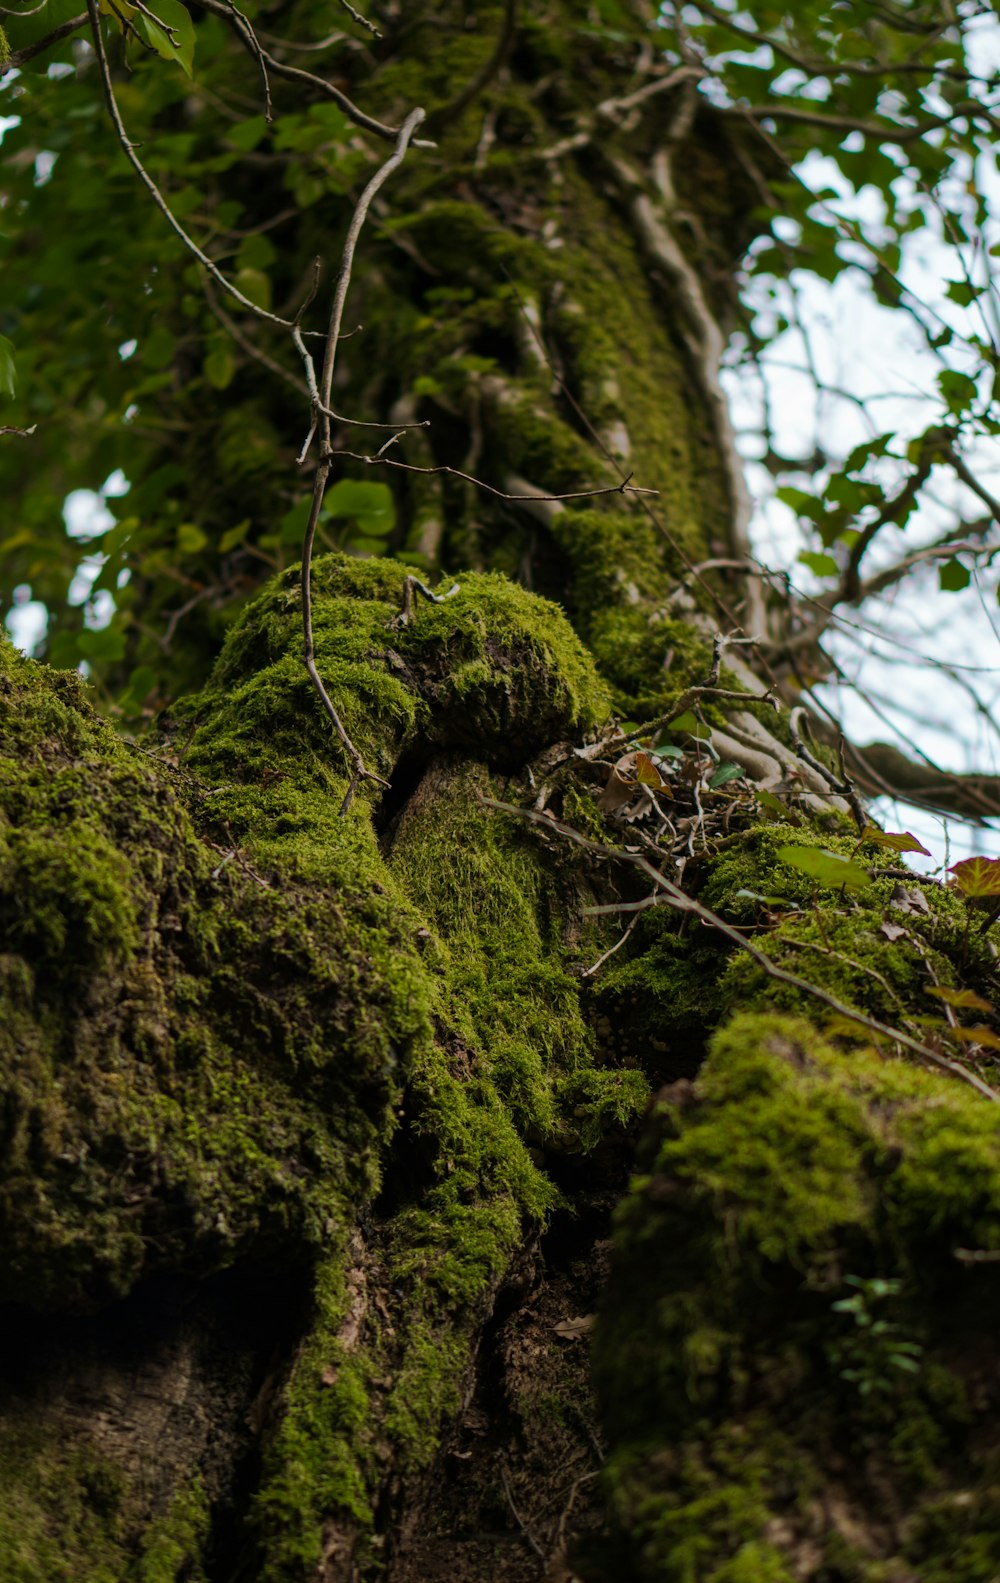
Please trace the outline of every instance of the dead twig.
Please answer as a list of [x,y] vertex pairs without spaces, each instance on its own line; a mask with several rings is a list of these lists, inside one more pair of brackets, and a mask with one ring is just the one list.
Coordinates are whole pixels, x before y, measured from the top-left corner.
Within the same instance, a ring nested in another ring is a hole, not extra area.
[[993,1102],[1000,1103],[1000,1094],[969,1070],[906,1034],[846,1004],[822,988],[781,967],[717,914],[684,892],[640,854],[597,842],[555,819],[481,795],[480,800],[484,806],[524,819],[550,832],[554,832],[606,860],[623,862],[640,870],[663,891],[665,902],[679,912],[692,915],[745,951],[767,976],[813,998],[840,1016],[891,1042],[901,1045],[926,1063],[959,1079]]
[[525,1540],[543,1561],[547,1560],[545,1552],[522,1517],[514,1500],[505,1462],[501,1456],[499,1463],[501,1479],[506,1497],[511,1511]]
[[816,773],[836,795],[843,797],[847,800],[859,829],[863,833],[868,828],[869,821],[856,788],[846,771],[844,739],[839,744],[839,756],[841,775],[839,779],[829,768],[809,750],[803,739],[802,730],[808,733],[808,717],[803,707],[799,706],[791,711],[789,719],[789,732],[793,747],[798,757]]
[[[394,152],[371,178],[359,198],[347,232],[331,305],[322,372],[318,384],[311,372],[312,360],[305,354],[307,374],[316,403],[310,435],[320,428],[320,459],[315,476],[310,511],[302,545],[301,588],[304,662],[311,681],[352,766],[351,779],[339,813],[344,818],[362,781],[369,778],[386,787],[385,778],[368,769],[347,731],[329,695],[316,666],[312,608],[311,568],[315,536],[332,465],[331,424],[331,391],[345,303],[350,284],[357,243],[374,196],[402,162],[415,132],[424,119],[424,109],[416,108],[408,116],[399,132]],[[304,345],[298,335],[299,352],[304,352]],[[298,336],[297,323],[292,331]]]
[[597,487],[592,489],[556,494],[530,493],[508,493],[465,472],[447,465],[421,466],[402,462],[379,453],[369,454],[342,451],[338,454],[369,465],[385,465],[408,473],[428,475],[446,475],[468,483],[502,501],[516,503],[581,500],[616,494],[639,495],[643,496],[658,495],[660,491],[631,485],[631,473],[619,484]]

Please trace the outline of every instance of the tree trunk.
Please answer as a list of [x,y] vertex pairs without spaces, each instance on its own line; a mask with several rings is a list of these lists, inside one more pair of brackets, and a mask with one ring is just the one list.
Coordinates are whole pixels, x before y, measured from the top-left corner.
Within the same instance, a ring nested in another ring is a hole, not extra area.
[[[747,505],[716,372],[737,267],[759,198],[739,135],[658,66],[648,29],[624,10],[598,49],[583,5],[515,17],[513,7],[411,6],[359,77],[367,109],[388,119],[420,101],[437,147],[413,152],[384,196],[356,274],[336,407],[378,421],[432,420],[387,455],[450,473],[395,473],[396,559],[324,554],[312,566],[317,664],[353,743],[389,787],[366,781],[340,818],[350,772],[301,663],[300,569],[276,574],[238,615],[210,675],[199,674],[217,617],[201,606],[178,633],[177,673],[199,684],[167,714],[153,752],[125,743],[96,714],[78,677],[3,652],[1,1297],[7,1312],[0,1446],[0,1578],[94,1580],[620,1580],[739,1583],[992,1579],[1000,1567],[1000,1510],[994,1481],[1000,1155],[994,1100],[942,1025],[925,1031],[929,987],[986,986],[996,952],[952,890],[900,879],[896,852],[860,842],[837,770],[802,751],[752,649],[712,645],[764,619],[758,587],[702,563],[744,559]],[[258,548],[284,512],[306,408],[241,349],[234,380],[173,446],[175,517],[196,521],[235,595],[260,563],[244,544],[223,558],[214,546],[245,515]],[[276,266],[291,297],[321,237],[346,211],[299,199]],[[160,322],[177,329],[188,312],[180,274],[161,283]],[[432,604],[403,578],[454,571],[458,591]],[[344,426],[339,451],[370,447]]]

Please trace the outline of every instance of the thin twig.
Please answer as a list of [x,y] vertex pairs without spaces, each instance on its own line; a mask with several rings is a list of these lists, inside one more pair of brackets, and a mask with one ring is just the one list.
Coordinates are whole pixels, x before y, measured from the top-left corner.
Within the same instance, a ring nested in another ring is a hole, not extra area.
[[234,0],[228,0],[231,11],[243,26],[251,52],[255,55],[261,74],[264,93],[264,110],[265,122],[270,127],[273,123],[273,109],[268,68],[263,49],[248,18],[237,6]]
[[378,453],[374,455],[340,450],[339,455],[370,465],[385,465],[405,472],[427,475],[445,475],[464,481],[502,501],[516,503],[579,500],[618,494],[641,496],[659,495],[659,491],[631,485],[631,472],[622,483],[585,490],[556,494],[528,493],[507,493],[465,472],[447,465],[431,466],[419,466],[398,461]]
[[840,779],[819,759],[809,750],[803,739],[803,731],[808,732],[808,717],[804,708],[800,706],[791,711],[789,718],[789,733],[796,755],[816,773],[836,795],[846,798],[859,829],[863,833],[867,829],[869,821],[855,786],[846,773],[843,749],[840,754],[841,775]]
[[271,74],[313,88],[337,104],[347,117],[357,125],[386,141],[395,142],[402,130],[382,123],[362,111],[340,90],[316,74],[283,63],[263,47],[249,23],[225,0],[199,0],[200,7],[222,17],[239,36],[248,52],[259,62],[266,65]]
[[581,978],[588,978],[596,974],[609,958],[624,946],[640,919],[641,913],[657,903],[654,895],[635,905],[632,919],[617,941],[600,956],[592,965],[581,973]]
[[546,1559],[545,1552],[521,1516],[515,1503],[512,1492],[505,1462],[501,1457],[499,1464],[502,1484],[511,1511],[525,1539],[544,1562]]
[[1000,1103],[1000,1094],[970,1071],[906,1034],[846,1004],[820,987],[784,969],[741,935],[737,929],[675,885],[646,859],[625,849],[607,846],[583,836],[576,830],[548,816],[480,795],[480,801],[485,806],[529,821],[547,831],[556,833],[603,858],[624,862],[637,868],[663,890],[667,904],[682,912],[692,914],[746,952],[768,976],[814,998],[839,1015],[893,1042],[900,1044],[927,1063],[956,1077],[993,1102]]
[[103,92],[108,112],[124,153],[173,231],[185,246],[225,292],[236,300],[253,316],[286,329],[293,329],[294,323],[264,309],[250,300],[231,283],[214,262],[194,241],[173,214],[159,188],[138,157],[126,131],[116,99],[96,0],[87,0],[88,15],[100,72]]
[[[85,12],[68,19],[43,37],[10,54],[0,65],[0,75],[20,67],[42,52],[76,31],[87,22],[89,15]],[[30,15],[34,12],[28,12],[23,15]]]
[[373,35],[376,40],[381,40],[383,36],[379,29],[359,12],[355,8],[348,0],[338,0],[342,7],[355,22]]
[[[322,372],[315,389],[319,413],[320,460],[315,474],[311,506],[302,546],[301,587],[304,662],[311,681],[351,763],[353,772],[340,812],[345,817],[361,780],[372,779],[384,786],[389,783],[367,767],[342,722],[316,667],[312,609],[311,569],[315,537],[332,463],[330,403],[339,337],[358,239],[375,194],[402,162],[414,133],[424,119],[426,113],[418,107],[406,118],[399,132],[395,150],[368,182],[359,199],[347,232],[332,300]],[[312,362],[307,357],[307,377]],[[292,332],[298,336],[297,323]],[[303,349],[300,335],[297,344]],[[318,423],[314,414],[313,429]]]

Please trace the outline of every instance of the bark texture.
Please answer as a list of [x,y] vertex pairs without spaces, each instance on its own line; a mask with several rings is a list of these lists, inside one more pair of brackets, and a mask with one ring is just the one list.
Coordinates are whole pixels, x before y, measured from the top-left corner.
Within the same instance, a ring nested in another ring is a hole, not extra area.
[[[601,119],[594,106],[626,96],[652,46],[639,20],[596,57],[583,6],[524,16],[447,5],[400,19],[370,80],[376,112],[426,103],[439,149],[405,167],[351,300],[368,336],[345,344],[343,407],[435,419],[409,457],[464,468],[511,494],[575,492],[635,474],[658,498],[500,504],[452,477],[398,479],[399,558],[322,557],[314,566],[316,660],[354,741],[391,790],[366,785],[341,820],[347,774],[302,667],[297,567],[276,575],[236,616],[212,671],[168,716],[152,753],[124,743],[98,718],[79,680],[3,652],[0,679],[0,973],[0,1293],[10,1325],[0,1406],[0,1577],[124,1583],[393,1579],[893,1583],[991,1580],[1000,1566],[995,1436],[997,1263],[970,1255],[1000,1246],[1000,1141],[995,1104],[948,1072],[921,1068],[869,1025],[918,1027],[930,986],[988,986],[995,952],[950,890],[903,886],[878,848],[864,849],[876,879],[856,893],[819,884],[779,856],[789,846],[856,852],[850,816],[735,659],[721,682],[747,700],[705,701],[702,729],[677,735],[666,780],[680,830],[683,888],[764,951],[783,981],[692,917],[651,906],[620,950],[620,915],[588,911],[646,897],[634,867],[573,844],[560,829],[655,856],[656,829],[639,788],[611,807],[594,745],[611,717],[660,718],[710,671],[712,635],[747,618],[746,590],[707,582],[691,565],[740,549],[742,505],[713,365],[754,192],[738,147],[678,89]],[[251,397],[249,361],[211,423],[191,428],[183,460],[208,538],[246,510],[262,524],[287,507],[275,456],[296,446],[300,415],[275,386]],[[399,625],[407,560],[456,570],[460,591]],[[320,203],[296,217],[289,254],[305,260],[329,217]],[[739,774],[707,789],[706,731]],[[195,611],[184,664],[197,675],[212,627]],[[556,816],[550,830],[485,806],[483,796]],[[790,975],[870,1021],[838,1019]]]

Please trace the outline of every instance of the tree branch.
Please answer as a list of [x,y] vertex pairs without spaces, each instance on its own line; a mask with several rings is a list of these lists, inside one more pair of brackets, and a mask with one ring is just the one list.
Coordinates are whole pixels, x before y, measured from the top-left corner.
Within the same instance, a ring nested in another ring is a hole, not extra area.
[[[398,133],[395,150],[368,182],[358,201],[347,232],[332,300],[322,371],[317,391],[318,418],[314,413],[313,428],[320,426],[320,461],[315,475],[311,507],[302,545],[301,600],[304,645],[303,658],[309,677],[353,767],[352,777],[340,811],[342,818],[348,812],[359,784],[366,778],[387,786],[388,782],[367,767],[345,728],[316,667],[312,609],[311,570],[315,537],[332,463],[330,399],[343,313],[352,273],[357,243],[374,196],[403,161],[413,135],[425,118],[425,112],[418,107],[408,115]],[[307,372],[311,372],[311,358],[307,358]]]

